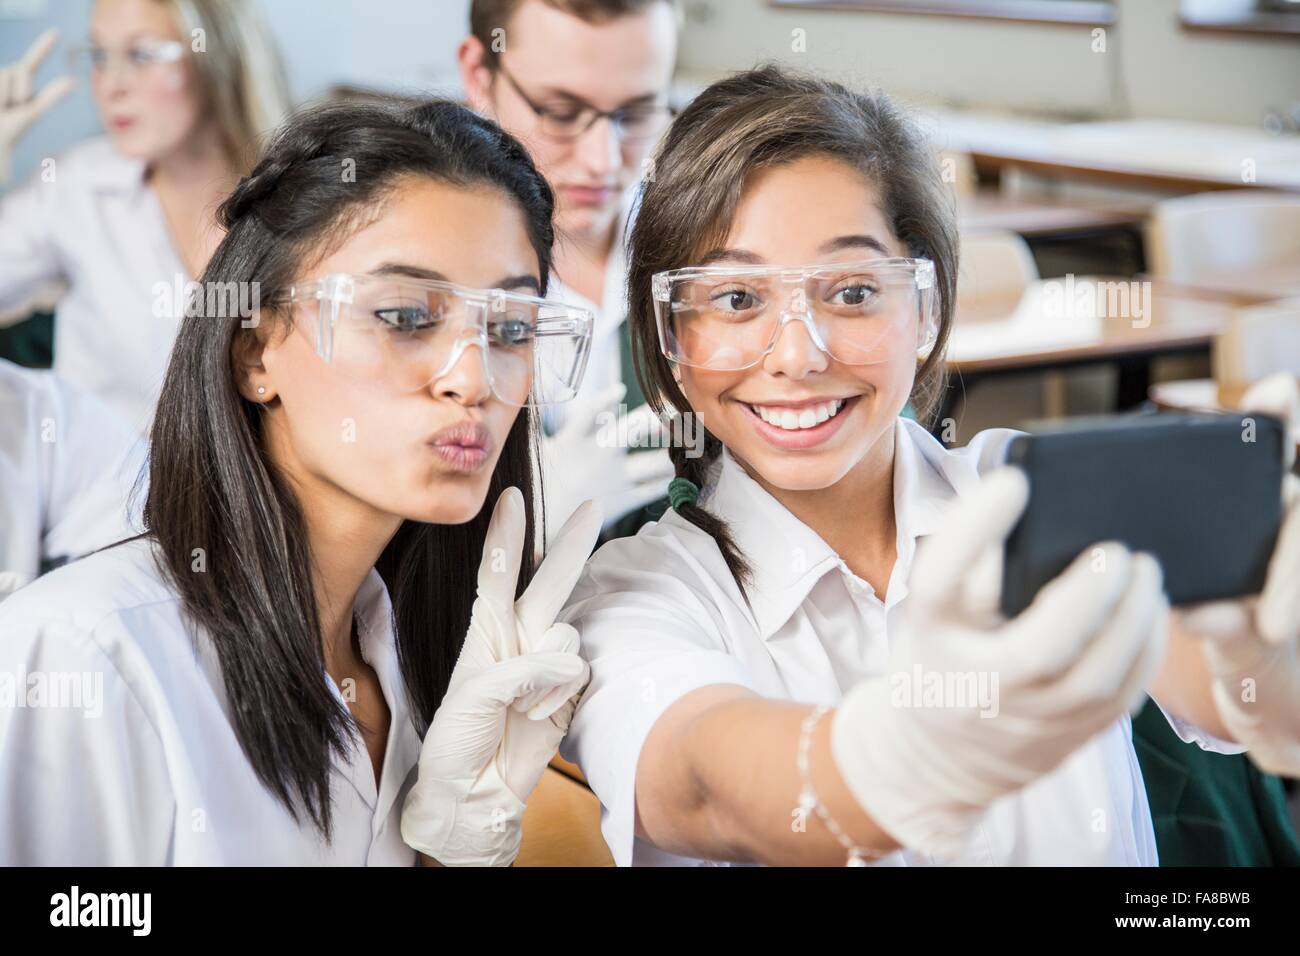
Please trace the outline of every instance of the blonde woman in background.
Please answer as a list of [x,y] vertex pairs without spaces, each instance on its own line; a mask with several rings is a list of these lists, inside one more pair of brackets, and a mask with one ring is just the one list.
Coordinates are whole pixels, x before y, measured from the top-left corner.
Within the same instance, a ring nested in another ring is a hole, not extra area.
[[[80,143],[61,156],[44,161],[29,182],[0,197],[0,316],[20,317],[24,306],[53,282],[67,286],[57,306],[54,369],[61,377],[94,393],[136,430],[147,428],[185,300],[185,285],[200,273],[221,237],[213,215],[217,206],[252,165],[260,136],[278,126],[289,109],[282,69],[252,4],[241,0],[95,0],[90,20],[89,45],[75,52],[75,60],[87,77],[106,135]],[[57,40],[53,30],[39,37],[20,61],[0,68],[0,175],[19,136],[75,85],[65,76],[37,90],[33,75]],[[254,304],[250,293],[241,300],[226,299],[226,307]]]

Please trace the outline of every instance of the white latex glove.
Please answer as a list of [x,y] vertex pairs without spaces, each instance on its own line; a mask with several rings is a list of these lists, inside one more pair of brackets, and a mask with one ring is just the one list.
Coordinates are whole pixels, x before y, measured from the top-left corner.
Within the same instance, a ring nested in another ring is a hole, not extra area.
[[647,404],[626,413],[621,431],[618,416],[621,401],[627,390],[621,382],[597,394],[591,401],[571,403],[564,408],[564,419],[558,431],[541,439],[542,478],[547,510],[547,528],[558,527],[583,500],[594,500],[611,521],[664,496],[675,473],[665,448],[633,452],[618,441],[624,435],[654,436],[658,445],[665,425]]
[[31,581],[31,577],[18,572],[6,571],[0,571],[0,602]]
[[9,172],[9,162],[15,145],[28,128],[58,100],[68,93],[75,85],[72,77],[62,77],[51,82],[39,91],[35,90],[34,79],[37,68],[56,42],[58,31],[51,29],[42,34],[17,62],[0,67],[0,184],[7,180]]
[[[1008,468],[991,473],[976,492],[961,502],[942,531],[922,543],[910,578],[906,628],[892,648],[888,675],[860,683],[847,694],[834,715],[831,734],[832,754],[845,782],[866,812],[904,846],[946,857],[957,855],[990,803],[1042,777],[1137,704],[1163,656],[1168,622],[1161,570],[1154,559],[1109,542],[1088,550],[1038,593],[1030,607],[1008,623],[997,614],[1001,545],[1027,503],[1027,480],[1020,470]],[[928,675],[971,674],[997,680],[993,707],[974,701],[946,701],[936,708],[899,695],[896,685],[913,679],[915,665]]]
[[[1218,715],[1237,741],[1248,748],[1248,756],[1264,771],[1300,778],[1300,548],[1300,480],[1288,473],[1283,488],[1285,516],[1269,565],[1264,589],[1259,596],[1206,604],[1179,613],[1182,630],[1202,639],[1204,654],[1211,676],[1211,692]],[[1284,444],[1284,464],[1289,468],[1294,460],[1293,428],[1300,419],[1300,390],[1293,375],[1284,375],[1262,380],[1243,397],[1243,410],[1277,415],[1288,427]]]
[[401,828],[405,843],[446,865],[510,865],[518,853],[523,806],[567,730],[577,699],[589,679],[589,667],[579,655],[579,633],[569,625],[555,622],[596,541],[600,525],[599,510],[589,503],[575,512],[518,602],[514,600],[525,534],[523,494],[511,487],[499,497],[485,540],[471,622],[447,692],[423,741],[416,782],[404,803]]

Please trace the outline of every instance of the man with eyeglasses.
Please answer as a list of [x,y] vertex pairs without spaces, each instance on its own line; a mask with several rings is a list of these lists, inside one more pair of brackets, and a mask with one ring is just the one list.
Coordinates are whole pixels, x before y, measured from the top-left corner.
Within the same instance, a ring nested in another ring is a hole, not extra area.
[[[556,265],[547,295],[596,312],[597,322],[586,376],[576,401],[543,421],[548,434],[543,444],[548,532],[556,531],[571,511],[586,498],[599,498],[610,521],[663,496],[673,470],[664,450],[630,453],[623,440],[654,426],[633,372],[626,322],[624,237],[637,183],[647,171],[649,154],[671,119],[669,91],[677,45],[677,11],[672,0],[472,0],[470,31],[457,50],[461,76],[469,103],[523,141],[556,192]],[[627,389],[620,403],[636,412],[616,428],[621,385]]]

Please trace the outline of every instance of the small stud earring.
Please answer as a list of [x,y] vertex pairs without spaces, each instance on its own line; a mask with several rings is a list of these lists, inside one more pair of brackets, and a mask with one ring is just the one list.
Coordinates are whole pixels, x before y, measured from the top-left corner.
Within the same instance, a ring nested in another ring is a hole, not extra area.
[[266,388],[263,386],[259,386],[257,389],[257,395],[264,395],[266,392]]

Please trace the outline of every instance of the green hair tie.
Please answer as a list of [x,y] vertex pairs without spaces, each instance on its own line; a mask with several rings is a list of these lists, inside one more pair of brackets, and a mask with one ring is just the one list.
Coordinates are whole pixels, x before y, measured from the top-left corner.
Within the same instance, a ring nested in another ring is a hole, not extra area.
[[668,496],[672,509],[679,512],[683,504],[695,504],[699,494],[700,489],[695,483],[686,478],[678,476],[673,479],[668,486]]

